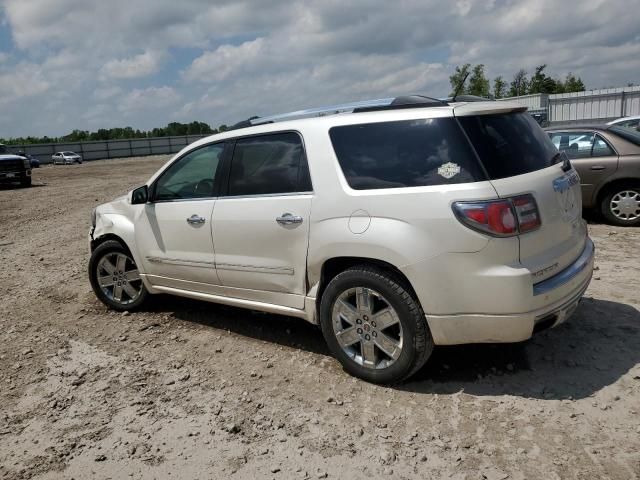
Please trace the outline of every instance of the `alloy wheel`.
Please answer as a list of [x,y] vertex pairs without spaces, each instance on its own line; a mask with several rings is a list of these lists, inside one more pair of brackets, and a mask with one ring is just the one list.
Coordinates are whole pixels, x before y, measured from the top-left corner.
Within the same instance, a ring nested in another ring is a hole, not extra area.
[[332,320],[333,330],[339,345],[346,354],[355,362],[364,367],[372,369],[383,369],[392,365],[400,356],[403,346],[403,335],[402,326],[397,312],[383,296],[374,290],[363,287],[347,289],[339,295],[332,308]]
[[104,255],[97,264],[97,282],[100,288],[107,298],[122,305],[127,305],[133,303],[141,294],[143,287],[142,281],[135,263],[132,258],[125,254],[120,252],[112,252]]

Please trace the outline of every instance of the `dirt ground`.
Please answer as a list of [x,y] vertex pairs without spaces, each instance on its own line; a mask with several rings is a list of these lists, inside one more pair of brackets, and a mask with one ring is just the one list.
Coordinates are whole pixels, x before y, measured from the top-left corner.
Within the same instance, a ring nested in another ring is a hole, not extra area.
[[450,479],[639,479],[640,467],[640,230],[590,224],[590,230],[597,247],[597,272],[584,300],[571,321],[522,344],[441,347],[414,380],[397,388],[376,387],[348,376],[328,353],[319,330],[305,321],[171,297],[154,297],[145,311],[128,314],[111,313],[95,299],[86,276],[90,209],[144,182],[168,157],[90,162],[79,166],[47,166],[34,171],[33,189],[0,188],[0,479],[170,478],[191,479],[227,478]]

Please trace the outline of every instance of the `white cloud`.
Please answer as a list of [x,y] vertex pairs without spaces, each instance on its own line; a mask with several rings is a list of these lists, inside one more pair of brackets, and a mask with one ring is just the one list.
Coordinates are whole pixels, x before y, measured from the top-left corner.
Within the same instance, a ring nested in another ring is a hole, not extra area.
[[122,92],[122,88],[118,86],[111,85],[107,86],[102,85],[95,89],[92,96],[98,101],[102,101],[107,100],[118,95]]
[[128,79],[148,76],[158,71],[161,61],[165,57],[161,52],[153,51],[147,51],[147,52],[128,58],[108,61],[104,66],[101,71],[104,76],[108,78],[119,79]]
[[48,91],[50,87],[49,83],[45,78],[39,65],[33,64],[23,63],[4,71],[0,71],[0,105],[3,105],[12,103],[18,105],[21,100],[27,97],[36,96]]
[[160,87],[150,87],[143,89],[135,89],[130,92],[119,100],[118,108],[121,112],[152,111],[165,108],[174,105],[180,100],[181,96],[172,87],[166,86]]
[[129,124],[136,128],[151,128],[175,120],[230,124],[254,114],[260,115],[337,102],[410,93],[445,95],[450,91],[448,77],[457,63],[484,63],[490,78],[502,74],[507,82],[520,67],[532,71],[535,66],[547,62],[548,73],[563,76],[571,70],[593,88],[640,82],[640,37],[635,16],[629,13],[629,0],[459,0],[444,3],[436,0],[404,0],[400,2],[364,0],[311,2],[299,0],[108,0],[0,0],[4,23],[0,29],[8,29],[14,45],[0,53],[0,102],[9,115],[0,116],[2,135],[63,134],[75,128],[85,129]]
[[243,70],[246,71],[254,71],[264,64],[266,52],[264,39],[258,37],[258,39],[244,43],[238,46],[226,45],[222,45],[214,51],[206,52],[194,60],[190,67],[184,72],[184,76],[187,80],[204,82],[219,81],[224,79]]

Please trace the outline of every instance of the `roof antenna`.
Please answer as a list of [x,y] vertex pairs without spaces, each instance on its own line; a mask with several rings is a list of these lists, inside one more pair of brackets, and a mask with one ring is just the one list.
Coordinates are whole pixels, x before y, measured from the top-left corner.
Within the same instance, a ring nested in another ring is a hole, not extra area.
[[462,79],[457,85],[452,98],[450,101],[455,102],[456,98],[461,92],[465,84],[466,80],[470,74],[470,70],[469,72],[468,70]]

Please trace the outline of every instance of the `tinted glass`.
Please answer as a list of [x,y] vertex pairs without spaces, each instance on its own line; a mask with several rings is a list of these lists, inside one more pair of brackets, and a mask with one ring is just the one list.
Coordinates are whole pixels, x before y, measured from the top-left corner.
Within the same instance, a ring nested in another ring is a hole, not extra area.
[[291,193],[311,190],[309,177],[300,136],[294,132],[259,136],[237,140],[234,150],[229,182],[229,196]]
[[200,148],[189,153],[173,164],[163,173],[156,183],[155,190],[155,200],[160,201],[211,197],[214,193],[214,186],[215,174],[224,148],[224,144],[216,144]]
[[484,176],[473,152],[454,118],[436,118],[415,120],[343,126],[331,128],[330,135],[336,155],[348,183],[352,189],[370,189],[393,188],[463,183],[484,180]]
[[560,159],[556,148],[547,135],[530,115],[526,113],[509,113],[507,114],[483,115],[468,117],[459,117],[460,122],[467,133],[491,179],[499,179],[524,174],[546,168]]

